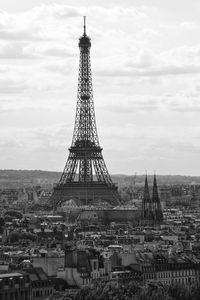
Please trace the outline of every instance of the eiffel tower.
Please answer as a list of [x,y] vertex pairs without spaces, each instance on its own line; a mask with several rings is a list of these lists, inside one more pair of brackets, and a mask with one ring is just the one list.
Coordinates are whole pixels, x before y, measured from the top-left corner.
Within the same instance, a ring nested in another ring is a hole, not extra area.
[[91,70],[90,55],[91,41],[86,32],[85,16],[84,19],[84,32],[79,41],[80,56],[77,101],[75,123],[71,147],[69,149],[69,155],[60,180],[56,187],[55,187],[51,198],[54,204],[54,208],[66,201],[72,199],[76,201],[79,205],[90,205],[96,203],[107,203],[113,206],[120,204],[120,198],[116,186],[112,181],[102,155],[102,149],[100,146],[97,132],[94,107],[93,96],[92,77]]

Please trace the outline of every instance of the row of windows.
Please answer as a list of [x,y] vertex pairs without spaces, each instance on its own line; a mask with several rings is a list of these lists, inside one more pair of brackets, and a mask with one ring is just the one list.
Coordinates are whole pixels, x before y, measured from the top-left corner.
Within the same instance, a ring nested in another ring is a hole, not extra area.
[[146,273],[145,275],[144,273],[144,278],[147,279],[153,279],[154,277],[154,273]]
[[83,279],[83,285],[89,284],[90,282],[90,278],[87,278]]
[[101,272],[103,271],[99,272],[92,272],[91,275],[93,279],[98,279],[96,278],[103,277],[105,274],[104,270],[103,272]]
[[160,269],[161,270],[171,270],[184,269],[188,269],[192,268],[192,264],[186,263],[180,263],[174,264],[166,262],[162,263],[156,263],[155,266],[156,267]]
[[19,291],[19,290],[15,292],[8,290],[6,291],[8,292],[1,294],[0,295],[0,300],[8,300],[12,299],[19,300],[29,300],[30,298],[30,296],[28,290],[24,291]]
[[[121,273],[112,273],[111,278],[114,279],[124,279],[128,278],[132,279],[130,278],[135,278],[135,273],[129,272],[125,273],[127,272],[123,272]],[[152,275],[150,274],[145,274],[148,275]]]
[[99,278],[99,275],[101,274],[94,272],[96,273],[93,273],[91,274],[93,279],[95,279]]
[[47,289],[49,290],[41,290],[33,291],[33,296],[37,298],[38,297],[48,296],[52,295],[52,291],[53,293],[52,289]]
[[159,278],[175,277],[186,276],[190,276],[195,275],[195,270],[180,270],[182,271],[177,271],[165,272],[157,273]]
[[[195,274],[195,270],[183,270],[185,271],[180,271],[164,272],[158,272],[157,274],[157,278],[166,278],[179,277],[190,276],[194,276]],[[145,275],[144,273],[144,278],[147,279],[153,279],[155,275],[155,273],[146,273]]]
[[11,282],[10,284],[2,283],[4,282],[0,283],[0,290],[7,289],[17,289],[22,288],[20,289],[28,287],[30,284],[28,283],[23,282],[21,283],[17,283]]
[[195,279],[193,278],[176,278],[174,279],[161,281],[164,283],[167,284],[185,284],[190,283],[195,281]]

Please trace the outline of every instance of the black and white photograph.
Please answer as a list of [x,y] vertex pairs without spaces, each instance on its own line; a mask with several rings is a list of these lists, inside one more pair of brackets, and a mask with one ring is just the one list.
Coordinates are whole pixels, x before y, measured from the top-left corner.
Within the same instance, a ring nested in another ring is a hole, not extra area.
[[0,300],[200,300],[200,0],[1,0],[0,1]]

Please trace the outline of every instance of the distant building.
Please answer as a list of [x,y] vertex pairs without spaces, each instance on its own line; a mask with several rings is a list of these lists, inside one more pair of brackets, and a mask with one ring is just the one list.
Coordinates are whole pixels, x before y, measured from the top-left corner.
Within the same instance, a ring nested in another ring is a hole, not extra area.
[[111,270],[110,265],[110,259],[104,259],[103,256],[100,256],[99,252],[91,249],[92,250],[67,250],[65,256],[65,266],[59,270],[57,277],[65,279],[69,286],[76,286],[81,287],[90,284],[92,280],[108,281],[109,277],[108,270]]
[[146,174],[145,181],[144,194],[142,202],[141,220],[141,224],[144,225],[149,225],[158,224],[162,223],[163,219],[163,214],[160,199],[158,191],[157,183],[156,179],[156,175],[154,173],[154,179],[153,186],[152,197],[150,197],[148,182]]
[[117,207],[114,209],[109,209],[111,208],[105,209],[86,209],[80,213],[77,219],[77,222],[81,225],[101,224],[106,225],[113,223],[111,222],[122,223],[127,223],[134,225],[138,224],[140,217],[140,212],[137,208],[127,207]]
[[18,194],[19,194],[17,189],[4,189],[3,191],[2,189],[1,196],[1,203],[6,204],[8,205],[13,203],[13,202],[18,200]]
[[7,273],[5,274],[0,274],[0,299],[5,300],[14,300],[12,299],[19,300],[32,300],[31,293],[31,286],[29,276],[25,274],[19,273]]
[[57,272],[59,268],[63,268],[64,266],[64,256],[60,256],[56,253],[52,251],[47,253],[42,256],[34,256],[32,257],[33,265],[35,268],[42,267],[42,268],[46,273],[49,276],[57,276]]
[[150,253],[138,253],[138,262],[131,265],[134,270],[140,270],[142,273],[143,284],[152,281],[156,281],[161,282],[164,284],[179,284],[186,285],[199,280],[199,273],[200,261],[195,260],[183,255],[175,256],[177,255],[170,255],[155,253],[156,254]]
[[[39,268],[31,268],[25,269],[25,272],[28,276],[30,281],[31,295],[31,300],[48,300],[53,294],[53,285],[51,281],[52,280],[49,280],[46,274],[41,267]],[[20,300],[22,300],[21,297]],[[23,299],[26,300],[26,299],[27,298]]]
[[171,197],[171,188],[169,187],[164,186],[159,189],[160,195],[161,202],[162,201],[168,201]]
[[140,282],[141,282],[142,276],[141,272],[136,270],[134,270],[130,267],[128,268],[119,268],[115,270],[112,271],[110,277],[110,283],[118,288],[119,284],[124,284],[135,281]]

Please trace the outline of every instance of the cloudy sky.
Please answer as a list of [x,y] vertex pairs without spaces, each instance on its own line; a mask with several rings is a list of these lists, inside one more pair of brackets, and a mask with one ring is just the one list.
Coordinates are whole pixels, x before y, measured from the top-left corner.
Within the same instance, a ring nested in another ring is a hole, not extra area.
[[62,171],[68,155],[68,148],[71,143],[75,114],[79,56],[78,39],[82,33],[82,16],[87,15],[87,32],[92,40],[91,54],[95,105],[99,138],[105,160],[110,173],[123,173],[130,174],[156,171],[160,174],[171,174],[200,175],[200,165],[199,161],[200,151],[200,22],[199,18],[200,0],[122,0],[75,0],[57,0],[53,1],[43,0],[0,0],[0,168],[25,169],[38,169]]

